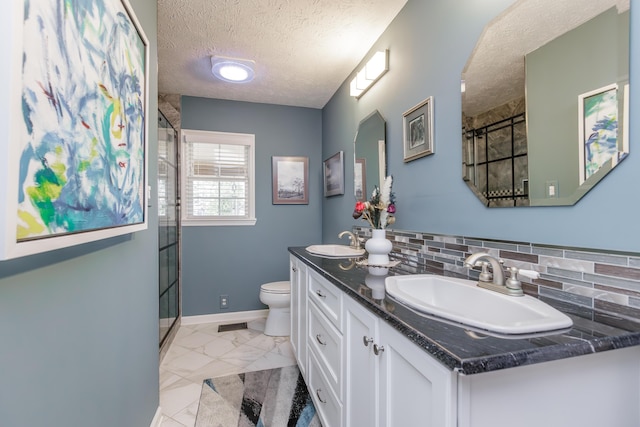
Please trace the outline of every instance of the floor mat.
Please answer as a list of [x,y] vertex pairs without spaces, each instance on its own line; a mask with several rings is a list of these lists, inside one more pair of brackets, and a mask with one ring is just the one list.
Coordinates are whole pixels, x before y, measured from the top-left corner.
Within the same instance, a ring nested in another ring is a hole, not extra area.
[[238,374],[204,380],[196,420],[195,427],[321,427],[315,408],[308,393],[306,385],[297,366],[293,366]]

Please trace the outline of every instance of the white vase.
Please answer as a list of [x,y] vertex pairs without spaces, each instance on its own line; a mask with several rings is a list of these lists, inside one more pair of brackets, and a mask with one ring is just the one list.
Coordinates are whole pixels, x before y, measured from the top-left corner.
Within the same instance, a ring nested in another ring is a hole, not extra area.
[[390,240],[386,239],[386,233],[384,229],[372,229],[372,236],[365,244],[365,248],[368,253],[368,266],[387,266],[389,263],[389,256],[388,256],[392,249],[392,244]]
[[[365,281],[366,286],[370,288],[372,294],[372,298],[377,300],[381,300],[385,298],[385,284],[386,274],[381,275],[379,270],[389,270],[385,268],[375,267],[369,267],[370,274],[366,274]],[[371,272],[372,268],[375,271]]]

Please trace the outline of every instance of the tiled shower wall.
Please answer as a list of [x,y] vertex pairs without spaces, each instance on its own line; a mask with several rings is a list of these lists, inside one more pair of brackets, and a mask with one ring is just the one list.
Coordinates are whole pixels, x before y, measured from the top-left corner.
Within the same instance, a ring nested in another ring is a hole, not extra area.
[[[387,230],[386,235],[393,245],[391,258],[403,261],[395,270],[399,273],[417,273],[427,271],[442,275],[478,279],[479,270],[463,267],[464,259],[472,253],[485,252],[504,261],[504,265],[540,272],[540,278],[534,280],[521,277],[525,292],[617,314],[640,322],[640,253],[605,252],[594,249],[567,248],[522,242],[499,241],[465,237],[440,235],[419,232],[396,230]],[[372,237],[370,228],[356,226],[353,231],[364,240]]]

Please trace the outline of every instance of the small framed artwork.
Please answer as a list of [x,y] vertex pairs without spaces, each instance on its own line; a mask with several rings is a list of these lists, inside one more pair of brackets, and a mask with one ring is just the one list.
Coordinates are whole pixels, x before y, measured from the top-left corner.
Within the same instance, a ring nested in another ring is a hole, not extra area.
[[617,160],[618,152],[618,92],[616,83],[579,95],[578,99],[579,135],[580,180],[581,184],[600,169],[603,165],[613,159]]
[[344,194],[344,152],[340,151],[323,162],[324,190],[324,196],[327,197]]
[[272,204],[309,204],[308,179],[308,157],[277,156],[272,156]]
[[354,184],[355,196],[358,201],[363,201],[367,198],[366,177],[366,158],[355,158],[354,175]]
[[403,114],[403,133],[404,155],[404,162],[408,162],[424,156],[429,155],[434,153],[433,111],[433,97],[429,97]]

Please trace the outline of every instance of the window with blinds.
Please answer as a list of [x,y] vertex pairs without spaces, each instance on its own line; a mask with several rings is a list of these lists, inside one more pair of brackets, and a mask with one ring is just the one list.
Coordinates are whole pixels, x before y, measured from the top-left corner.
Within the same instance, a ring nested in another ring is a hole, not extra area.
[[184,146],[183,155],[183,224],[188,225],[255,225],[254,188],[254,135],[230,133],[182,130]]

